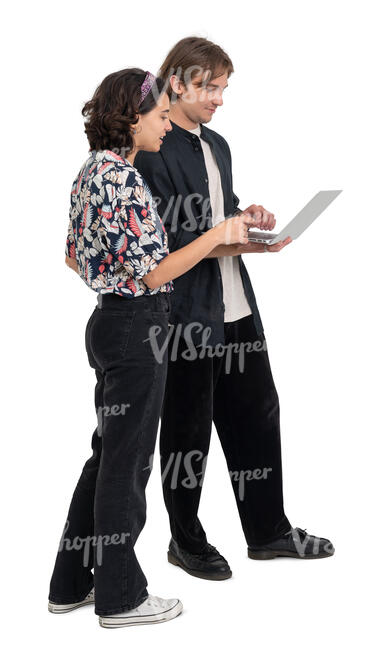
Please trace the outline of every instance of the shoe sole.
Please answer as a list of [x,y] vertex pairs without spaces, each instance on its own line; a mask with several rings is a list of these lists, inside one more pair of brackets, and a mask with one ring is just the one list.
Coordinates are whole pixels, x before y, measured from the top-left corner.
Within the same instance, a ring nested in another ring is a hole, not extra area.
[[306,555],[302,556],[295,552],[287,551],[275,552],[277,551],[252,551],[248,549],[248,558],[256,560],[266,560],[273,559],[277,557],[289,557],[297,559],[320,559],[334,556],[334,553],[323,553],[310,555]]
[[110,629],[115,628],[126,627],[136,625],[154,624],[166,622],[175,618],[181,614],[183,609],[182,603],[179,600],[178,603],[171,608],[157,615],[134,616],[123,619],[122,617],[105,617],[99,616],[99,625],[104,628]]
[[95,603],[95,598],[92,594],[91,597],[85,600],[78,603],[68,604],[57,604],[50,601],[48,603],[48,611],[55,614],[61,614],[70,612],[78,608],[89,605]]
[[220,574],[207,574],[203,572],[198,571],[189,569],[182,564],[169,550],[167,554],[168,562],[181,568],[191,576],[209,580],[217,581],[229,579],[232,575],[232,571],[227,572]]

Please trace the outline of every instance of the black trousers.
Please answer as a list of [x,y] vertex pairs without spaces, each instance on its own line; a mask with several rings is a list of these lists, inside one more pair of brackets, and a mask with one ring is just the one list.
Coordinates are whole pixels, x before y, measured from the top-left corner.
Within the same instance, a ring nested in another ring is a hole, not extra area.
[[[257,335],[252,314],[234,322],[225,323],[225,344],[223,348],[213,348],[201,357],[199,348],[192,358],[182,358],[185,352],[191,356],[191,351],[182,336],[170,340],[167,378],[162,413],[160,442],[161,468],[164,498],[170,521],[172,535],[181,547],[193,553],[201,553],[207,542],[206,534],[197,515],[209,446],[213,419],[224,452],[244,534],[248,544],[265,543],[279,537],[291,527],[283,509],[281,452],[278,394],[273,381],[264,333]],[[215,496],[215,511],[222,517],[222,512]]]
[[85,463],[71,501],[50,584],[49,600],[60,604],[80,602],[95,585],[95,613],[101,615],[114,614],[136,607],[147,598],[147,581],[134,552],[134,545],[144,525],[146,517],[145,489],[151,470],[151,458],[154,451],[167,369],[167,344],[170,298],[164,293],[128,299],[112,294],[100,296],[99,303],[88,321],[85,338],[89,363],[96,373],[95,403],[98,420],[98,425],[92,436],[92,455]]

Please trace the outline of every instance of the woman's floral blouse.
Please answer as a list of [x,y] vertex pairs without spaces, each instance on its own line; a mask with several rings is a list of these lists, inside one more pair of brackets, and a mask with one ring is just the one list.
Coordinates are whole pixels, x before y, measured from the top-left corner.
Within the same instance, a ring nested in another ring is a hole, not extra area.
[[168,247],[167,233],[152,200],[151,191],[137,170],[128,161],[109,150],[97,151],[93,150],[73,182],[71,196],[70,218],[66,246],[66,256],[76,259],[80,276],[90,288],[100,293],[115,293],[127,298],[173,291],[173,281],[151,290],[143,281],[143,276],[153,270],[169,252]]

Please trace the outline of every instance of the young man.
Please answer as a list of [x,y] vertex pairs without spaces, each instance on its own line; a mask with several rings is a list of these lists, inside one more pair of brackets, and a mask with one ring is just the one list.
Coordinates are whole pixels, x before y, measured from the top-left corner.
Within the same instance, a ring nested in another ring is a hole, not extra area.
[[[212,426],[214,422],[224,451],[250,558],[267,559],[282,555],[298,558],[320,558],[332,555],[334,550],[329,540],[308,535],[304,530],[292,527],[283,510],[279,406],[278,397],[271,372],[264,332],[253,290],[241,254],[251,252],[278,252],[292,240],[288,239],[273,246],[258,244],[217,246],[206,259],[175,280],[172,297],[171,334],[169,345],[169,363],[161,425],[160,445],[163,491],[172,534],[168,554],[168,560],[196,577],[219,580],[231,577],[230,567],[214,546],[210,545],[197,515]],[[159,72],[166,82],[171,101],[169,116],[172,126],[158,153],[138,152],[134,163],[149,184],[167,231],[170,252],[180,248],[199,236],[214,224],[237,213],[239,200],[233,191],[230,150],[224,137],[204,126],[223,103],[222,96],[233,68],[230,58],[220,47],[203,38],[189,37],[178,42],[169,53]],[[254,204],[245,209],[255,216],[257,228],[272,230],[275,224],[274,215]]]

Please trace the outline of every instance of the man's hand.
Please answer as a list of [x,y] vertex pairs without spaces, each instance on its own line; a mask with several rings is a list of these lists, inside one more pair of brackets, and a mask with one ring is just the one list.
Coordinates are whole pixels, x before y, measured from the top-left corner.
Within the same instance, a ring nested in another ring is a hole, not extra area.
[[249,214],[254,217],[255,222],[253,225],[254,228],[258,228],[262,230],[271,230],[275,227],[276,221],[274,214],[269,212],[262,207],[264,206],[252,204],[242,212]]
[[[251,253],[258,253],[265,252],[265,244],[256,242],[250,242],[247,244],[235,245],[238,252],[238,254]],[[286,239],[279,242],[271,245],[267,244],[267,252],[278,252],[287,245],[292,242],[291,236],[286,238]]]
[[[276,224],[276,220],[273,213],[269,212],[261,205],[252,204],[242,212],[252,215],[255,222],[252,227],[262,230],[273,230]],[[291,237],[287,237],[286,239],[272,245],[267,244],[265,249],[265,243],[250,242],[247,244],[236,244],[236,248],[239,254],[249,253],[256,252],[254,253],[265,252],[278,252],[292,241]]]

